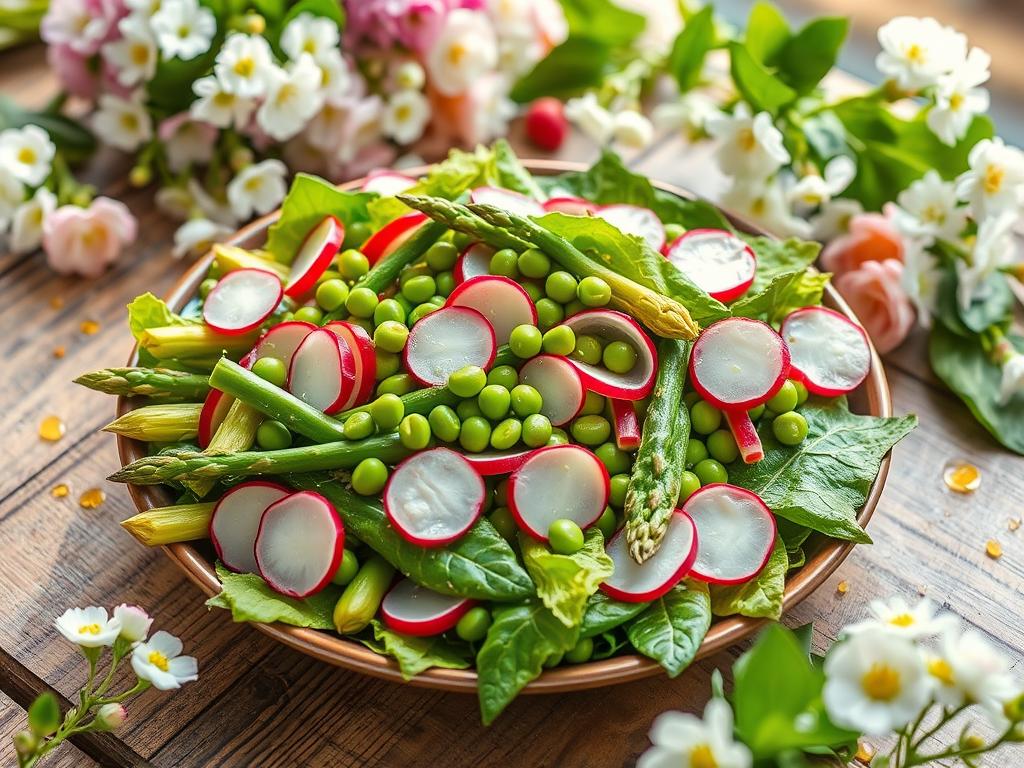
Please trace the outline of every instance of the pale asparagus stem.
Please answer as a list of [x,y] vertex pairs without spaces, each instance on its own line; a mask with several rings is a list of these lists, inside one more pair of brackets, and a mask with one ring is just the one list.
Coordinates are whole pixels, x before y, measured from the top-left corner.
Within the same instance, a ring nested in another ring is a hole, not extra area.
[[213,249],[215,262],[224,274],[241,269],[252,268],[275,272],[284,282],[289,277],[290,268],[262,252],[249,251],[235,246],[220,244],[214,244]]
[[198,432],[199,419],[202,405],[197,403],[170,403],[143,406],[128,412],[103,428],[103,430],[134,439],[150,442],[176,442],[194,439]]
[[121,525],[142,543],[148,546],[155,546],[206,538],[208,534],[209,525],[215,502],[206,502],[155,508],[140,513],[121,522]]
[[192,324],[151,328],[142,332],[139,341],[140,346],[159,359],[182,359],[218,356],[227,353],[245,353],[251,349],[258,337],[258,331],[235,335],[227,335],[214,332],[207,324]]
[[473,236],[486,244],[495,248],[511,248],[520,252],[530,247],[530,243],[501,228],[488,223],[474,214],[463,204],[436,197],[405,195],[399,195],[398,198],[407,205],[426,214],[436,221],[443,223],[450,229]]
[[[224,419],[217,429],[203,453],[207,455],[217,455],[241,452],[249,450],[255,441],[257,429],[264,419],[264,415],[255,409],[236,399],[231,405]],[[205,497],[215,485],[214,481],[206,479],[191,481],[184,481],[184,485],[192,491],[199,498]]]
[[122,367],[104,369],[80,375],[74,382],[90,389],[108,394],[122,396],[143,396],[194,401],[202,400],[209,391],[208,376],[161,368]]

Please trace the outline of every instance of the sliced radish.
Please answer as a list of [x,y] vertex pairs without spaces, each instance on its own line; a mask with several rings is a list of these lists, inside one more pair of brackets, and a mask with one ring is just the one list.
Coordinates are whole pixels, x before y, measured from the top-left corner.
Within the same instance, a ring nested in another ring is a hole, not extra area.
[[758,462],[764,458],[764,453],[762,443],[748,412],[742,409],[730,409],[723,411],[729,428],[737,445],[744,463],[750,464]]
[[573,419],[583,406],[586,396],[586,389],[578,371],[566,358],[552,355],[540,355],[533,358],[523,365],[519,373],[519,383],[527,384],[538,390],[542,398],[541,414],[547,417],[553,426],[561,426]]
[[303,321],[288,321],[277,325],[270,329],[258,342],[255,348],[256,357],[273,357],[283,361],[287,369],[297,348],[309,333],[318,327],[314,324]]
[[317,592],[330,582],[341,562],[344,544],[344,529],[336,510],[322,495],[306,491],[294,493],[270,505],[263,514],[255,541],[254,552],[260,574],[270,587],[279,593],[301,599]]
[[361,250],[368,260],[371,266],[384,257],[388,255],[412,235],[415,230],[429,218],[421,212],[413,212],[397,218],[388,223],[375,233],[362,245]]
[[764,568],[772,551],[776,536],[776,522],[774,516],[758,495],[746,489],[723,483],[714,483],[700,488],[686,500],[683,509],[691,518],[697,530],[697,554],[691,570],[693,577],[715,584],[736,584],[748,581]]
[[581,528],[587,528],[600,518],[608,502],[610,487],[608,472],[603,464],[594,454],[577,444],[547,446],[536,449],[509,478],[508,497],[510,511],[522,530],[538,540],[547,542],[549,529],[554,520],[565,519],[573,520]]
[[355,356],[347,343],[329,329],[321,328],[310,333],[295,352],[288,373],[288,388],[291,393],[308,404],[326,413],[333,413],[341,410],[349,400],[356,385],[355,368]]
[[[209,444],[220,425],[226,416],[235,398],[219,390],[211,388],[205,399],[200,415],[197,433],[197,440],[199,447],[205,449]],[[258,347],[251,351],[239,360],[239,365],[249,370],[256,360]]]
[[695,389],[707,400],[717,407],[725,410],[754,408],[772,397],[782,386],[790,369],[790,353],[782,338],[767,324],[757,320],[737,317],[719,321],[707,327],[694,343],[689,364],[691,380]]
[[470,599],[446,595],[427,589],[406,578],[395,584],[385,596],[381,604],[381,615],[385,623],[390,629],[403,634],[415,636],[431,636],[440,634],[453,629],[460,619],[476,602]]
[[493,205],[514,214],[525,216],[544,216],[545,210],[539,202],[521,193],[497,187],[477,187],[470,192],[470,198],[473,203]]
[[258,327],[278,306],[284,294],[280,279],[276,274],[262,269],[246,268],[231,272],[221,278],[205,299],[203,306],[203,317],[206,324],[219,333],[233,335],[245,333]]
[[446,306],[455,306],[468,307],[479,312],[486,318],[493,328],[497,343],[501,345],[507,344],[512,331],[516,327],[523,324],[536,325],[537,315],[534,303],[520,284],[506,277],[488,275],[469,279],[454,288],[446,301]]
[[418,453],[400,463],[391,474],[383,493],[384,509],[391,523],[403,538],[425,547],[441,546],[462,536],[479,519],[487,491],[481,476],[460,453],[440,447]]
[[376,358],[374,344],[368,332],[358,325],[344,321],[333,321],[322,326],[340,336],[354,354],[355,369],[354,373],[356,382],[349,400],[343,405],[343,410],[364,404],[372,395],[376,381]]
[[639,446],[641,438],[641,429],[633,402],[619,399],[610,399],[617,446],[620,450],[629,451],[636,450]]
[[300,296],[310,290],[331,264],[344,239],[345,231],[343,224],[334,216],[327,216],[308,234],[299,249],[291,265],[289,276],[283,292],[290,296]]
[[605,220],[625,234],[633,235],[641,238],[653,249],[660,252],[665,243],[665,232],[664,227],[656,214],[649,209],[637,206],[622,204],[615,204],[600,207],[595,215]]
[[867,336],[862,328],[838,312],[824,307],[815,306],[795,310],[785,318],[780,331],[790,350],[793,372],[806,386],[810,392],[825,396],[836,396],[850,392],[862,383],[870,371],[871,353]]
[[577,197],[564,196],[551,198],[543,204],[545,211],[550,212],[559,212],[571,215],[583,216],[595,214],[600,208],[600,206],[585,199]]
[[740,238],[727,231],[715,229],[694,229],[682,234],[664,249],[666,257],[699,287],[712,297],[724,302],[734,300],[747,291],[753,282],[756,271],[756,257],[752,248]]
[[635,320],[621,312],[602,309],[594,309],[580,312],[566,319],[564,324],[573,330],[577,337],[583,334],[599,337],[605,344],[614,341],[627,342],[637,353],[636,365],[626,374],[615,373],[602,366],[592,365],[569,357],[569,362],[578,370],[586,388],[607,397],[628,400],[638,400],[647,396],[652,390],[658,366],[656,347],[652,341]]
[[451,374],[468,365],[473,365],[487,369],[493,363],[497,346],[493,329],[484,316],[476,310],[466,307],[445,307],[424,316],[414,325],[409,334],[404,352],[405,365],[411,375],[420,383],[426,386],[444,386]]
[[456,283],[461,283],[476,277],[489,275],[491,257],[495,253],[494,249],[482,243],[474,243],[465,249],[459,257],[453,269],[453,275]]
[[369,192],[374,192],[382,196],[394,196],[406,191],[416,185],[417,181],[409,176],[388,170],[377,169],[369,172],[360,191]]
[[291,493],[290,489],[272,482],[257,480],[236,485],[223,495],[214,508],[209,527],[209,535],[218,557],[225,566],[234,572],[257,573],[258,569],[254,552],[254,545],[263,513],[268,507]]
[[481,476],[488,476],[508,474],[519,468],[534,450],[526,448],[501,451],[494,450],[464,455],[466,459]]
[[627,602],[644,602],[654,600],[665,594],[690,572],[698,551],[698,536],[693,520],[683,511],[677,508],[671,516],[666,533],[658,550],[640,565],[630,556],[624,528],[619,530],[608,542],[605,550],[614,562],[614,573],[599,588],[613,598]]

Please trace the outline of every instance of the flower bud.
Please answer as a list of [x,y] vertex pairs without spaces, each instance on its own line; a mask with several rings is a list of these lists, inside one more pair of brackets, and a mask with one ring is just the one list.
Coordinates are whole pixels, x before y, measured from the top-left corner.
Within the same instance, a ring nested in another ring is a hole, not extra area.
[[29,730],[23,730],[16,733],[13,737],[13,744],[16,752],[19,756],[24,757],[32,754],[38,745],[38,741],[35,735]]
[[627,147],[639,149],[648,145],[653,140],[653,127],[650,121],[642,114],[633,110],[625,110],[615,115],[613,131],[614,138]]
[[1006,702],[1003,707],[1005,716],[1013,723],[1024,721],[1024,692],[1016,697]]
[[153,620],[146,611],[137,606],[131,606],[124,603],[114,608],[113,613],[114,617],[120,620],[121,624],[120,637],[131,642],[144,641],[147,637]]
[[403,63],[398,67],[395,73],[395,81],[400,90],[419,90],[423,87],[425,80],[425,74],[421,65],[415,61],[410,60]]
[[129,180],[132,186],[139,188],[146,186],[152,179],[152,171],[148,166],[142,165],[137,165],[130,170]]
[[230,164],[233,171],[239,172],[253,163],[254,157],[253,153],[248,147],[238,147],[231,152],[230,159]]
[[244,30],[253,35],[262,35],[266,29],[266,21],[264,17],[258,14],[250,13],[245,16],[244,21]]
[[120,703],[109,703],[100,707],[96,714],[96,723],[101,730],[112,731],[120,727],[125,722],[127,715],[125,708]]

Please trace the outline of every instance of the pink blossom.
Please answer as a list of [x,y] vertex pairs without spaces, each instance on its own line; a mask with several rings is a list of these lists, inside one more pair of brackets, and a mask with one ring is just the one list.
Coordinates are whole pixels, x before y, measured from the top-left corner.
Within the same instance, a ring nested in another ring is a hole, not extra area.
[[47,11],[40,24],[40,33],[43,40],[50,45],[66,45],[79,53],[87,56],[97,53],[103,43],[118,36],[118,22],[129,12],[123,0],[52,0]]
[[48,63],[65,89],[72,95],[92,101],[96,98],[99,82],[95,74],[89,67],[88,57],[77,52],[67,44],[53,44],[48,47],[47,52]]
[[209,161],[212,156],[214,145],[218,136],[218,130],[214,125],[201,121],[193,120],[189,111],[184,111],[163,120],[159,125],[157,131],[158,138],[164,142],[170,168],[176,172],[183,170],[192,164],[203,164]]
[[388,49],[392,47],[399,38],[400,32],[400,21],[408,5],[408,0],[360,0],[346,4],[345,48],[351,49],[370,48]]
[[439,145],[450,144],[470,146],[489,141],[505,132],[508,122],[515,110],[507,96],[508,85],[503,77],[495,72],[477,78],[464,92],[454,96],[446,96],[433,89],[428,89],[432,118],[429,133],[423,145],[430,149],[420,149],[425,155],[435,154],[433,145],[438,145],[436,154],[443,154],[447,147]]
[[905,338],[914,324],[915,314],[913,307],[901,284],[903,264],[894,258],[881,261],[869,260],[835,278],[835,287],[847,302],[867,331],[878,351],[883,354],[896,348]]
[[444,19],[453,4],[447,0],[409,0],[406,8],[398,20],[398,38],[402,44],[419,54],[426,53],[436,39],[443,25]]
[[97,277],[119,256],[123,247],[136,239],[137,222],[124,204],[106,197],[97,197],[87,209],[69,205],[61,207],[47,217],[43,225],[43,245],[50,267],[62,274],[78,274],[88,277]]
[[835,238],[826,245],[821,256],[821,262],[826,270],[840,274],[856,269],[865,262],[890,260],[903,261],[904,247],[901,236],[894,223],[893,212],[891,208],[885,214],[873,213],[866,213],[855,215],[850,219],[848,232]]

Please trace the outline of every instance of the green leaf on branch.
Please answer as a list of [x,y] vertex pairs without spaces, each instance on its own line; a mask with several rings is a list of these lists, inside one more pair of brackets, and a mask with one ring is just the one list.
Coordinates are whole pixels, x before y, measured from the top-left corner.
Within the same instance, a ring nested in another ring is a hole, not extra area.
[[520,103],[526,103],[542,96],[552,96],[563,99],[575,96],[586,89],[600,84],[608,68],[611,52],[607,45],[597,40],[581,37],[571,37],[557,46],[514,85],[510,93],[510,99]]
[[376,652],[393,658],[398,662],[402,678],[407,681],[429,668],[465,669],[471,666],[469,646],[457,644],[441,635],[426,637],[417,637],[405,635],[391,631],[375,618],[371,622],[374,640],[362,639],[362,643]]
[[752,107],[755,112],[766,111],[775,117],[782,108],[796,99],[798,94],[762,64],[755,59],[744,45],[734,42],[730,46],[731,72],[733,80],[740,94]]
[[59,727],[61,722],[61,715],[59,706],[56,696],[48,691],[38,696],[29,707],[27,714],[29,727],[33,734],[41,739],[53,734]]
[[546,545],[521,533],[519,540],[524,564],[537,589],[537,593],[545,605],[567,627],[580,626],[589,598],[597,591],[599,584],[612,575],[614,563],[605,551],[604,538],[600,530],[595,527],[587,531],[583,548],[571,555],[564,555],[551,552]]
[[207,601],[206,606],[223,608],[230,611],[235,622],[280,622],[288,625],[318,629],[333,629],[333,609],[341,593],[341,588],[331,585],[306,599],[297,599],[284,596],[271,589],[261,577],[255,574],[231,572],[218,562],[216,568],[218,578],[222,586],[222,591]]
[[811,21],[787,41],[779,53],[777,63],[780,77],[799,94],[805,94],[813,90],[835,64],[840,50],[847,34],[849,23],[845,17],[822,17]]
[[781,616],[786,574],[789,569],[789,559],[785,544],[781,537],[777,537],[767,564],[756,577],[739,585],[727,586],[711,585],[710,592],[712,613],[717,616],[726,616],[737,615],[778,620]]
[[789,39],[791,34],[787,20],[777,6],[764,0],[759,0],[752,8],[747,20],[745,43],[748,52],[757,62],[770,65]]
[[693,660],[710,626],[711,620],[711,609],[708,587],[705,583],[689,580],[675,586],[668,593],[654,601],[628,625],[626,632],[633,647],[640,653],[653,659],[666,669],[669,677],[677,677]]
[[668,71],[676,78],[680,92],[688,91],[698,84],[707,53],[713,47],[715,39],[715,31],[712,5],[707,5],[688,20],[685,26],[673,43],[668,63]]
[[566,17],[570,37],[585,37],[599,42],[610,47],[621,47],[630,45],[645,29],[646,21],[644,16],[626,9],[611,0],[559,0]]

